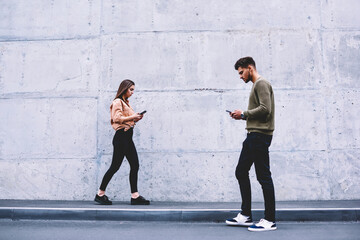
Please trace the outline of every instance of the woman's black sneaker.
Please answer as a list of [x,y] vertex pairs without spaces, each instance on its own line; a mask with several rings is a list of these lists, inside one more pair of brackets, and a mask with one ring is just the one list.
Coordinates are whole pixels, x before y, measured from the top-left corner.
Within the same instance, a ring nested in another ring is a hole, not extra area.
[[110,201],[106,195],[101,196],[101,198],[97,193],[94,200],[95,201],[102,205],[112,205],[112,201]]
[[144,197],[140,196],[139,197],[135,199],[133,198],[131,198],[131,205],[150,205],[150,201],[145,199]]

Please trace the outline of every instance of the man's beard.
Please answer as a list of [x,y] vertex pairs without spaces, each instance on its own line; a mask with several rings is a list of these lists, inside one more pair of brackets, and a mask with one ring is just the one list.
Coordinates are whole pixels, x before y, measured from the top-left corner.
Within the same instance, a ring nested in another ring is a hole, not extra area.
[[251,82],[252,76],[250,72],[249,71],[248,77],[245,82],[246,83],[248,83],[250,80]]

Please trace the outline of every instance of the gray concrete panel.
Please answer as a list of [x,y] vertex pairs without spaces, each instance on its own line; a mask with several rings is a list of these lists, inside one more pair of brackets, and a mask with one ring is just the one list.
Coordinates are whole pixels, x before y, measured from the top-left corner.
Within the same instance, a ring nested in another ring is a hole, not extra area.
[[324,48],[324,58],[326,69],[326,81],[325,85],[338,88],[359,88],[360,84],[358,80],[360,77],[359,69],[360,47],[360,31],[343,31],[337,30],[335,31],[324,32],[322,35]]
[[59,199],[69,200],[82,199],[92,199],[95,195],[93,187],[95,183],[96,170],[95,161],[91,159],[30,159],[20,160],[0,160],[0,180],[1,182],[0,189],[4,194],[4,199],[50,199],[54,200]]
[[[329,181],[331,192],[331,199],[346,199],[355,198],[360,199],[360,192],[358,189],[358,184],[360,180],[360,171],[359,156],[360,152],[358,148],[354,150],[346,150],[332,151],[329,155]],[[347,176],[353,176],[350,178]]]
[[360,106],[359,89],[355,88],[354,89],[332,90],[327,91],[328,102],[327,107],[327,121],[329,125],[328,132],[329,141],[331,149],[338,149],[336,150],[345,149],[359,149],[360,145],[360,120],[359,122]]
[[100,28],[100,20],[101,0],[60,1],[35,0],[33,1],[0,1],[0,40],[41,39],[52,39],[77,38],[95,36],[99,35]]
[[310,89],[322,87],[324,83],[321,47],[321,37],[317,30],[298,30],[278,31],[274,30],[270,32],[270,41],[269,45],[270,51],[270,72],[266,71],[263,74],[260,67],[259,72],[272,83],[274,88],[299,89]]
[[[259,0],[249,2],[228,0],[219,2],[214,0],[203,2],[204,1],[186,2],[177,0],[171,1],[152,0],[141,3],[137,1],[104,1],[103,6],[104,17],[103,18],[103,32],[108,33],[142,31],[195,31],[210,30],[212,31],[262,29],[273,28],[320,28],[320,2],[316,1],[298,1],[286,2],[278,0],[269,2],[270,3]],[[286,20],[282,17],[286,15]]]
[[292,201],[302,199],[312,200],[319,199],[319,200],[331,198],[331,185],[329,181],[330,169],[328,155],[325,151],[298,151],[296,152],[272,152],[270,155],[272,177],[274,182],[276,199],[285,199]]
[[30,42],[26,41],[16,42],[0,42],[0,50],[1,54],[0,61],[0,94],[6,94],[6,97],[12,97],[8,94],[40,93],[45,94],[51,97],[60,93],[69,92],[76,95],[86,94],[95,96],[94,91],[98,89],[99,75],[98,57],[99,51],[99,40],[78,40],[74,41],[50,41]]
[[323,27],[332,29],[336,28],[343,29],[359,29],[360,25],[360,17],[358,13],[360,6],[360,2],[355,0],[346,1],[336,0],[321,0],[321,18],[322,18],[321,22]]
[[53,158],[57,159],[78,157],[81,158],[92,158],[96,157],[96,116],[97,103],[96,99],[76,98],[71,99],[67,98],[38,98],[36,99],[4,99],[0,100],[0,105],[3,112],[0,121],[0,126],[8,126],[2,127],[0,133],[2,137],[1,146],[0,159]]
[[[318,90],[301,90],[297,91],[291,90],[284,90],[278,91],[274,90],[275,102],[275,128],[272,146],[271,145],[271,150],[284,151],[321,150],[327,149],[328,141],[326,137],[327,131],[327,126],[326,109],[325,107],[326,101],[322,92]],[[309,99],[313,99],[310,102]]]

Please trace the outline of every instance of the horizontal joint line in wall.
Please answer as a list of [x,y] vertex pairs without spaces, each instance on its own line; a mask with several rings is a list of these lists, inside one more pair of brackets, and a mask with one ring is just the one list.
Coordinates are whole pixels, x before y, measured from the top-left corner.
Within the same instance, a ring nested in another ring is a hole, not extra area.
[[[308,28],[304,27],[298,28],[270,28],[248,29],[233,29],[217,30],[203,29],[195,30],[197,29],[189,30],[155,30],[133,31],[120,31],[116,32],[116,31],[110,33],[106,33],[102,32],[101,35],[102,36],[118,35],[125,34],[151,34],[182,33],[186,33],[184,34],[191,33],[242,33],[240,34],[249,33],[253,33],[257,34],[267,32],[279,31],[286,32],[312,31],[331,30],[341,30],[343,29],[340,29],[324,28],[320,26],[317,28]],[[358,31],[358,29],[355,29],[349,28],[344,30],[349,30]]]
[[74,99],[97,99],[99,98],[98,95],[90,96],[72,95],[64,96],[44,95],[38,96],[34,95],[30,95],[24,94],[25,95],[19,94],[14,94],[16,95],[12,95],[0,96],[0,99],[65,99],[69,98]]
[[0,37],[0,43],[13,42],[31,42],[54,41],[62,41],[85,40],[90,40],[99,39],[103,36],[117,35],[126,34],[145,34],[152,33],[156,34],[177,33],[233,33],[239,33],[244,34],[244,32],[249,33],[264,33],[264,31],[270,32],[277,31],[289,32],[308,31],[338,32],[358,32],[359,30],[355,28],[329,28],[322,26],[318,28],[290,28],[292,29],[286,28],[264,28],[255,30],[247,29],[240,29],[218,30],[160,30],[138,31],[121,32],[103,33],[103,32],[95,35],[85,36],[79,36],[59,38],[43,37],[45,38],[23,38],[20,36],[4,36]]
[[81,36],[77,37],[61,38],[31,38],[25,39],[27,38],[12,37],[14,38],[9,37],[6,39],[3,38],[5,37],[0,38],[0,43],[5,43],[10,42],[8,43],[15,42],[37,42],[56,41],[64,41],[83,40],[92,40],[97,39],[102,35],[97,35],[93,36]]
[[76,157],[66,158],[60,157],[56,158],[50,157],[32,157],[30,156],[26,158],[0,158],[0,161],[4,161],[8,160],[12,161],[17,160],[25,161],[40,160],[92,160],[96,161],[97,159],[98,158],[90,157]]

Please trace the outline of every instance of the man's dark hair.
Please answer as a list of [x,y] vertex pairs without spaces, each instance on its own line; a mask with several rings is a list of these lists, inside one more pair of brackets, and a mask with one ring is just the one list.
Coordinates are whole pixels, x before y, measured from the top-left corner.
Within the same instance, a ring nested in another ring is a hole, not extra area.
[[254,58],[247,56],[249,57],[244,57],[239,59],[235,64],[235,70],[238,70],[239,67],[243,68],[247,68],[250,64],[251,65],[256,69],[256,65],[254,60],[252,59]]

